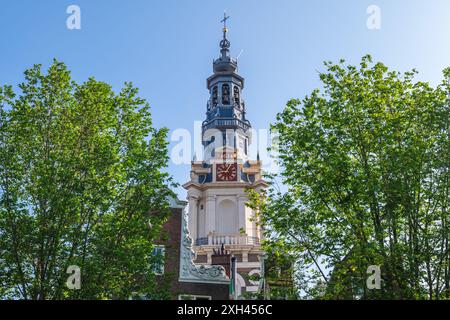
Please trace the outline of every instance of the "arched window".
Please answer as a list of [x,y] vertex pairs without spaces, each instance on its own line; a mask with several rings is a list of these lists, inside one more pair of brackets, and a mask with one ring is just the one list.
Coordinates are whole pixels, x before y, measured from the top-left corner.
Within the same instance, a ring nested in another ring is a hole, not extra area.
[[235,106],[240,107],[240,99],[239,88],[236,86],[234,86],[233,89],[233,95],[234,105],[237,105]]
[[248,140],[246,137],[244,144],[244,150],[246,156],[248,152]]
[[218,101],[218,90],[217,86],[214,86],[212,92],[212,105],[215,106],[217,105]]
[[219,202],[217,209],[216,224],[216,229],[219,233],[224,234],[229,234],[238,233],[239,228],[238,225],[238,214],[236,204],[233,200],[225,199]]
[[228,84],[223,84],[222,87],[222,104],[225,105],[229,105],[230,103],[230,88]]

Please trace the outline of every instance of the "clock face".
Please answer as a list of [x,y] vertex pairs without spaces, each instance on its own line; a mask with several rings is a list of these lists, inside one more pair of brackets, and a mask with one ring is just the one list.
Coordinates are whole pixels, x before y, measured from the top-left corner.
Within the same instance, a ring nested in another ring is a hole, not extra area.
[[237,179],[237,165],[236,163],[232,163],[228,164],[226,163],[222,163],[224,164],[217,164],[216,169],[216,180],[219,181],[236,181]]

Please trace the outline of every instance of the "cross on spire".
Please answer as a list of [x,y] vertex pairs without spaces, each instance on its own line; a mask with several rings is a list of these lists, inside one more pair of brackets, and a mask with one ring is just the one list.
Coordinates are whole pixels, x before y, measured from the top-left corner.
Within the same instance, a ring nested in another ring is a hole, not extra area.
[[224,25],[223,30],[223,39],[221,40],[220,45],[222,56],[224,59],[228,56],[229,52],[230,42],[227,38],[227,31],[228,33],[227,25],[227,21],[230,17],[231,16],[227,16],[226,12],[224,12],[224,17],[221,21],[223,24]]
[[228,31],[227,30],[226,21],[227,23],[227,21],[230,17],[231,16],[227,16],[225,11],[224,13],[224,17],[221,21],[224,25],[224,32]]

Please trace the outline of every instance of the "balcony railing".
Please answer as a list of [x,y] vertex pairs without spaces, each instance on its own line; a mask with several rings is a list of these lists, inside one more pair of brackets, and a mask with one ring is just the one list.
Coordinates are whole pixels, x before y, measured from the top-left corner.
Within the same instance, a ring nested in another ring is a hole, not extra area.
[[202,127],[202,131],[204,132],[209,129],[211,128],[222,127],[239,127],[246,131],[250,128],[250,123],[247,121],[245,122],[239,119],[230,118],[228,119],[215,119],[209,122],[205,122]]
[[254,237],[243,235],[212,235],[205,237],[197,238],[195,242],[195,246],[202,246],[211,245],[209,246],[218,245],[260,245],[259,237]]

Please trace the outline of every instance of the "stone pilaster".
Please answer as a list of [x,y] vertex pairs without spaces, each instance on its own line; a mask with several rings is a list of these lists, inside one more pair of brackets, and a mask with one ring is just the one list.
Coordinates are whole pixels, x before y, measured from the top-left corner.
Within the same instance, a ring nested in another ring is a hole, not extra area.
[[198,218],[198,197],[194,196],[190,196],[188,197],[189,205],[189,215],[188,228],[194,244],[197,238],[198,230],[197,232],[198,222],[197,224]]
[[216,196],[207,196],[206,199],[206,216],[205,218],[206,226],[205,230],[206,234],[212,233],[215,232],[216,216]]

